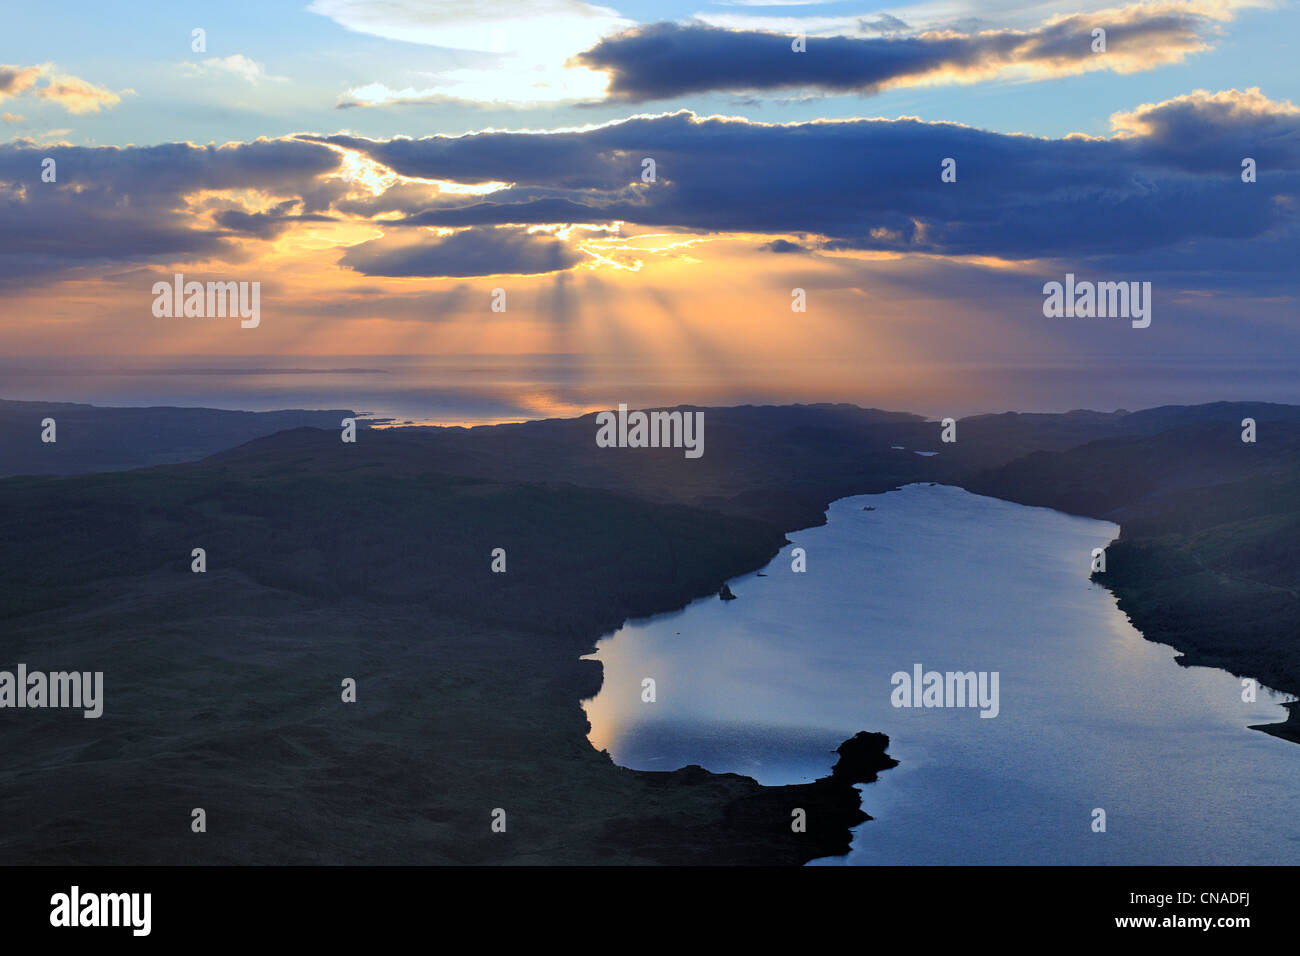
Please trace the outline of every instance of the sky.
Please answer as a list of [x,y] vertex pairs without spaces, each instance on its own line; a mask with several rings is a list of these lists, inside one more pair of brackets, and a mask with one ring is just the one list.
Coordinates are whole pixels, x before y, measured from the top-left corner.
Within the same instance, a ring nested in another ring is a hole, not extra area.
[[[1300,400],[1297,257],[1300,159],[1300,76],[1292,47],[1300,25],[1295,4],[1257,0],[1179,0],[1137,3],[935,2],[901,5],[744,0],[597,5],[571,0],[316,0],[286,3],[26,5],[6,11],[0,73],[0,397],[29,397],[32,369],[133,366],[326,367],[434,356],[443,395],[446,372],[505,355],[495,402],[473,420],[576,413],[622,402],[851,401],[930,413],[1097,407],[1235,399]],[[1120,316],[1045,315],[1046,285],[1067,277],[1148,290],[1149,325]],[[258,319],[159,313],[158,288],[181,281],[258,283]],[[131,403],[186,403],[186,387],[157,376]],[[524,375],[562,363],[564,375]],[[239,386],[221,403],[241,408]],[[403,414],[440,417],[407,403]]]

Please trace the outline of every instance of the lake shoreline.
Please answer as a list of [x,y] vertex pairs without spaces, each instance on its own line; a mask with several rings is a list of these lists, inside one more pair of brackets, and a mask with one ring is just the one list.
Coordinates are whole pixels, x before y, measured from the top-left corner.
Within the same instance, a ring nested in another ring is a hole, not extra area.
[[[762,670],[751,673],[753,665],[737,669],[729,663],[740,648],[753,648],[756,662],[765,660],[773,675],[784,673],[781,655],[785,650],[799,656],[799,641],[792,642],[777,635],[771,643],[755,642],[758,635],[769,633],[776,635],[786,634],[795,625],[779,615],[769,621],[770,614],[775,606],[788,606],[791,593],[806,593],[796,585],[756,584],[752,569],[745,574],[728,579],[740,598],[739,608],[747,607],[747,602],[757,598],[761,603],[748,613],[742,610],[738,618],[732,613],[730,604],[721,606],[707,598],[693,602],[696,617],[681,619],[673,612],[651,616],[629,628],[635,619],[629,619],[622,628],[605,636],[602,643],[616,636],[624,642],[623,649],[603,656],[608,698],[589,711],[591,721],[595,726],[590,738],[596,748],[606,747],[616,756],[620,766],[641,769],[690,763],[694,765],[702,764],[719,772],[728,771],[752,774],[766,784],[778,785],[797,780],[804,780],[823,773],[816,765],[820,747],[809,749],[808,740],[815,740],[815,735],[786,734],[801,727],[828,727],[836,729],[854,726],[877,726],[899,741],[903,751],[896,755],[914,771],[929,774],[952,762],[943,757],[942,742],[927,738],[924,734],[915,737],[909,729],[913,725],[902,725],[887,719],[878,709],[862,711],[856,705],[841,711],[830,711],[842,719],[821,723],[816,722],[826,716],[810,696],[806,705],[797,703],[801,698],[784,695],[785,707],[780,691],[770,700]],[[1086,564],[1075,571],[1069,557],[1077,547],[1084,556],[1092,545],[1086,541],[1097,532],[1085,530],[1093,523],[1105,520],[1088,518],[1085,524],[1073,525],[1083,537],[1065,548],[1049,544],[1047,553],[1054,554],[1050,567],[1055,568],[1052,579],[1065,584],[1072,582],[1071,588],[1094,591],[1089,603],[1101,602],[1108,610],[1106,614],[1116,622],[1099,630],[1057,629],[1055,640],[1059,646],[1073,648],[1069,653],[1076,659],[1110,658],[1123,653],[1116,644],[1108,651],[1104,643],[1093,648],[1093,638],[1107,639],[1106,635],[1118,636],[1109,628],[1123,622],[1122,629],[1132,636],[1126,640],[1145,646],[1164,644],[1160,651],[1142,651],[1137,658],[1142,660],[1163,662],[1155,665],[1173,677],[1173,686],[1180,686],[1182,679],[1177,675],[1186,667],[1170,668],[1171,663],[1188,664],[1175,657],[1174,649],[1167,642],[1155,641],[1138,629],[1119,606],[1118,600],[1108,592],[1089,586]],[[889,524],[876,526],[874,516],[858,515],[865,510],[888,516],[893,510],[882,504],[879,508],[871,506],[861,507],[866,502],[879,501],[879,496],[889,492],[874,492],[861,495],[849,495],[834,500],[827,508],[823,524],[840,524],[841,535],[837,538],[805,537],[791,533],[791,544],[807,548],[810,556],[815,553],[819,566],[831,574],[828,555],[846,555],[843,533],[846,527],[852,532],[854,541],[866,534],[866,542],[877,542],[882,559],[893,560],[902,542],[909,540],[906,526],[894,525],[892,531],[887,531]],[[891,862],[891,844],[897,842],[900,833],[916,832],[916,828],[923,825],[909,813],[899,815],[898,794],[910,792],[911,788],[888,795],[893,788],[893,784],[882,799],[877,813],[887,817],[894,832],[880,831],[877,839],[872,840],[872,827],[861,832],[849,850],[856,855],[862,853],[870,864]],[[720,703],[735,698],[737,692],[745,693],[744,688],[752,686],[758,702],[747,709],[726,703],[719,706],[709,703],[684,703],[673,706],[686,708],[652,714],[633,702],[632,688],[642,674],[662,676],[681,702],[705,702],[717,695]],[[955,494],[963,498],[971,493],[954,483],[910,482],[913,494],[920,488],[920,497],[927,501],[939,494],[938,505],[931,503],[921,511],[933,522],[937,520],[941,529],[945,525],[949,499]],[[939,530],[937,538],[922,527],[918,531],[917,547],[922,547],[927,540],[944,551],[956,547],[949,560],[963,563],[969,546],[983,540],[982,533],[972,532],[950,540],[951,530]],[[850,616],[843,626],[831,631],[819,630],[831,623],[814,616],[809,622],[808,638],[853,630],[848,620],[862,620],[863,608],[879,607],[872,591],[866,597],[866,605],[859,603],[847,605]],[[1230,713],[1226,724],[1216,724],[1229,734],[1226,745],[1229,752],[1237,747],[1230,738],[1248,727],[1256,727],[1260,719],[1273,712],[1272,708],[1265,709],[1268,699],[1261,697],[1261,707],[1242,709],[1248,718],[1234,724]],[[1173,717],[1166,717],[1151,726],[1176,730],[1179,726],[1196,726],[1201,712],[1192,704],[1185,707],[1173,707]],[[1030,524],[1055,529],[1054,519],[1048,520],[1049,513],[1062,519],[1062,528],[1067,526],[1065,519],[1078,523],[1085,519],[1051,508],[1034,508],[1040,517],[1030,519]],[[1023,505],[990,495],[973,495],[984,498],[985,504],[979,507],[984,514],[1003,515],[1015,521],[1005,510],[1009,505],[1019,510]],[[771,582],[792,581],[800,576],[779,574],[784,566],[779,556],[762,568],[769,573],[757,580]],[[851,580],[840,581],[832,576],[820,591],[807,592],[813,602],[824,601],[827,586],[838,594],[846,587],[853,591]],[[847,686],[835,682],[815,681],[807,686],[825,689],[826,694],[836,694],[834,687],[840,687],[840,700],[846,688],[851,694],[853,686],[865,686],[856,674]],[[1228,683],[1227,694],[1235,698],[1227,672],[1222,667],[1214,667],[1218,674],[1214,684],[1215,693],[1206,699],[1223,701],[1223,684]],[[874,648],[883,648],[887,674],[890,644],[887,631],[876,637],[869,632],[860,636]],[[854,644],[832,641],[820,653],[835,655],[853,651]],[[1093,538],[1097,544],[1103,544],[1118,532],[1114,523],[1106,522],[1099,530],[1102,536]],[[908,748],[913,752],[930,753],[930,758],[913,767]],[[1094,782],[1107,779],[1108,770],[1104,767],[1093,767]],[[1224,708],[1217,706],[1205,710],[1205,716],[1211,720],[1214,713],[1225,714]],[[945,820],[961,812],[958,807],[945,805]],[[758,715],[772,716],[774,721],[769,731]],[[862,673],[869,678],[880,669],[873,663]],[[1245,753],[1252,751],[1248,741],[1253,735],[1241,735]],[[921,556],[911,563],[932,567],[930,561]],[[999,651],[991,644],[986,652],[996,661]],[[781,678],[776,675],[770,689],[782,687]],[[871,804],[870,791],[864,791],[863,802]],[[681,683],[688,676],[702,675],[690,683]],[[1129,758],[1142,754],[1142,748],[1139,744]],[[944,493],[935,484],[947,484],[950,490]],[[1014,544],[1007,544],[1011,554],[1019,554]],[[1148,686],[1143,678],[1132,689]],[[962,761],[956,761],[954,772],[961,772]],[[1032,719],[1032,712],[1026,710],[1021,719]],[[630,650],[633,646],[646,649],[640,654]],[[825,856],[832,857],[844,854],[843,849]],[[1157,744],[1152,753],[1158,755],[1163,748]],[[931,655],[917,658],[929,662],[934,650],[932,646]],[[847,508],[836,504],[847,500],[851,502]],[[754,733],[750,735],[745,727],[754,727]],[[907,485],[892,490],[907,491]],[[1266,724],[1265,727],[1280,727],[1285,725]],[[881,583],[887,590],[895,585]],[[1086,621],[1080,620],[1079,627],[1086,627]],[[784,714],[787,723],[778,723]],[[1008,647],[1020,648],[1020,642]],[[836,655],[835,660],[849,661]],[[1104,666],[1098,673],[1105,676]],[[904,634],[895,627],[894,633]],[[785,555],[789,546],[780,552]],[[827,553],[827,545],[834,549]],[[778,590],[768,593],[773,586]],[[657,622],[652,618],[665,618]],[[841,562],[846,558],[836,557]],[[944,580],[953,580],[945,575]],[[1136,699],[1130,694],[1127,699]],[[1096,862],[1117,862],[1101,860]]]
[[[1284,685],[1291,682],[1277,667],[1261,666],[1259,661],[1239,653],[1232,647],[1203,648],[1193,644],[1166,629],[1153,636],[1154,618],[1163,610],[1159,598],[1154,596],[1145,601],[1124,582],[1103,580],[1098,576],[1094,579],[1116,595],[1119,608],[1126,614],[1137,632],[1147,641],[1172,647],[1177,653],[1175,662],[1184,667],[1206,667],[1224,671],[1237,677],[1254,679],[1259,685],[1296,697],[1296,689]],[[1300,745],[1300,700],[1279,703],[1288,713],[1283,720],[1273,723],[1249,725],[1247,729],[1261,732]]]
[[626,820],[606,829],[594,846],[598,853],[624,853],[665,865],[722,865],[801,866],[815,860],[846,855],[851,851],[854,828],[874,818],[864,811],[857,785],[875,782],[878,774],[899,764],[886,753],[890,738],[883,734],[863,731],[846,740],[834,752],[840,756],[830,773],[809,783],[770,786],[742,774],[713,772],[694,763],[671,771],[649,771],[618,767],[621,772],[633,775],[651,794],[672,791],[677,798],[696,795],[720,805],[720,820],[707,826],[683,826],[666,816],[651,815],[630,826]]

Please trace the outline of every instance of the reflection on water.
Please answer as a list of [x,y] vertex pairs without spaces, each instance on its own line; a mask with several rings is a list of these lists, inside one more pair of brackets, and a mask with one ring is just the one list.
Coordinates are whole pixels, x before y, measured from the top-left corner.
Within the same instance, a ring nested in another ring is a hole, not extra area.
[[[835,745],[860,729],[886,732],[899,765],[863,789],[865,810],[877,819],[858,828],[852,853],[838,863],[1300,863],[1300,747],[1245,728],[1284,718],[1280,695],[1263,690],[1257,703],[1242,702],[1240,681],[1223,671],[1178,666],[1171,648],[1142,640],[1106,590],[1088,582],[1090,551],[1114,539],[1116,525],[976,496],[952,487],[913,485],[885,495],[844,499],[831,505],[827,525],[789,536],[807,552],[807,573],[792,573],[789,547],[758,575],[729,582],[739,600],[704,599],[679,612],[629,623],[597,646],[606,674],[601,692],[587,704],[592,742],[627,767],[666,770],[695,762],[715,771],[743,772],[771,785],[809,780],[829,772]],[[920,663],[926,670],[999,672],[1000,713],[984,720],[975,708],[894,708],[890,676]],[[1107,832],[1091,832],[1094,807],[1106,810]],[[642,701],[644,678],[655,679],[656,702]]]

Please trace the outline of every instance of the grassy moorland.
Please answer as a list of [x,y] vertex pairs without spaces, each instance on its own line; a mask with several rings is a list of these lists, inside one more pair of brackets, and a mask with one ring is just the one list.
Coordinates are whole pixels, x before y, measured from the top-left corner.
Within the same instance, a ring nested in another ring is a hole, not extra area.
[[[596,490],[440,475],[368,434],[358,448],[330,435],[317,468],[295,453],[68,478],[15,478],[0,482],[0,597],[4,666],[104,671],[106,705],[98,721],[67,711],[26,711],[0,738],[0,859],[4,862],[405,863],[794,863],[847,850],[851,827],[865,819],[854,784],[889,766],[884,738],[872,738],[855,771],[799,786],[764,788],[747,778],[688,768],[665,774],[625,771],[590,746],[581,701],[600,687],[600,664],[579,659],[601,634],[629,616],[680,605],[717,589],[727,575],[763,564],[782,543],[780,531],[760,521]],[[490,551],[506,548],[507,573],[492,574]],[[190,833],[191,810],[207,811],[208,832]],[[791,810],[807,811],[807,833],[790,832]],[[206,550],[207,572],[191,573],[191,550]],[[357,702],[342,702],[341,681],[357,680]],[[489,829],[496,808],[506,810],[506,833]]]
[[[350,446],[333,429],[293,428],[195,462],[71,477],[14,477],[0,483],[0,666],[105,671],[105,716],[87,721],[77,712],[25,711],[0,740],[0,862],[794,863],[847,850],[852,825],[864,819],[853,784],[889,767],[882,737],[858,738],[851,764],[810,785],[764,788],[747,778],[688,768],[664,774],[626,771],[590,746],[581,701],[600,687],[600,664],[578,659],[627,617],[674,609],[769,560],[791,530],[820,522],[829,500],[927,479],[1122,522],[1104,578],[1146,636],[1179,646],[1190,659],[1248,673],[1282,689],[1297,690],[1296,599],[1300,409],[1226,405],[1116,413],[982,416],[960,422],[956,445],[940,443],[938,425],[910,415],[836,406],[707,410],[704,458],[688,461],[678,449],[596,449],[594,418],[469,429],[364,430]],[[150,437],[139,434],[117,452],[124,464],[149,462]],[[1243,446],[1235,423],[1248,413],[1260,420],[1260,442]],[[792,808],[808,810],[808,833],[790,832]],[[209,831],[191,833],[190,811],[205,808]],[[206,549],[207,572],[191,573],[192,548]],[[491,550],[506,550],[507,573],[493,574]],[[357,702],[342,703],[340,683],[355,678]],[[491,832],[493,809],[507,811],[506,833]]]
[[[1260,421],[1256,444],[1242,443],[1239,428],[1208,423],[1150,435],[1093,442],[1067,451],[1038,453],[968,480],[969,489],[1016,501],[1120,521],[1122,534],[1106,551],[1107,570],[1093,577],[1116,593],[1120,606],[1146,638],[1177,647],[1185,664],[1220,667],[1293,694],[1300,694],[1300,424],[1277,419]],[[1294,707],[1287,722],[1258,728],[1300,743],[1300,727]]]

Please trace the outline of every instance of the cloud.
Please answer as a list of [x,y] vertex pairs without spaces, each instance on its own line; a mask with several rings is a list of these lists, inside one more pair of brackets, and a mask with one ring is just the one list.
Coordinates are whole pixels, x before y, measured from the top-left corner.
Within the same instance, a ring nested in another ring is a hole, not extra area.
[[191,75],[203,75],[224,74],[240,78],[246,82],[255,85],[267,80],[283,82],[288,78],[268,74],[263,65],[242,54],[235,53],[225,57],[210,57],[197,61],[189,61],[182,63],[182,70]]
[[[147,147],[41,146],[26,142],[0,144],[0,220],[7,224],[0,232],[0,277],[24,279],[45,272],[75,273],[80,268],[105,263],[169,261],[236,252],[233,242],[240,234],[253,234],[267,223],[203,218],[205,193],[225,190],[287,196],[299,202],[319,188],[318,178],[338,168],[340,154],[323,146],[294,140],[261,140],[217,147],[181,143]],[[56,160],[57,182],[41,182],[42,159]],[[283,204],[268,215],[286,215]]]
[[0,120],[9,125],[16,125],[26,122],[26,117],[22,115],[8,112],[0,113]]
[[120,95],[75,76],[56,73],[51,63],[27,67],[0,65],[0,101],[29,93],[35,97],[56,103],[71,113],[79,115],[118,105],[121,101]]
[[466,277],[504,274],[533,275],[567,270],[585,259],[564,242],[543,234],[531,234],[524,229],[475,227],[440,237],[391,235],[350,247],[339,263],[367,276],[408,277]]
[[[1290,103],[1276,103],[1251,90],[1195,95],[1141,108],[1118,119],[1124,133],[1109,139],[1075,137],[1053,140],[908,119],[767,124],[678,112],[550,133],[497,132],[379,141],[339,135],[321,140],[359,151],[402,176],[463,182],[499,181],[513,184],[483,197],[435,197],[410,192],[397,204],[376,196],[373,214],[386,213],[385,228],[398,225],[456,228],[505,224],[528,225],[564,222],[623,222],[648,227],[775,236],[811,234],[810,246],[829,253],[861,251],[1018,259],[1123,256],[1137,263],[1158,249],[1179,250],[1189,267],[1218,241],[1255,240],[1268,269],[1279,264],[1284,246],[1276,240],[1295,231],[1300,190],[1300,116]],[[1181,144],[1187,127],[1216,149],[1195,160]],[[1249,155],[1263,164],[1259,183],[1242,184],[1239,160]],[[657,183],[640,183],[642,157],[656,159]],[[957,183],[940,182],[942,159],[957,160]],[[365,214],[364,199],[351,212]]]
[[1266,168],[1294,170],[1300,166],[1300,108],[1288,102],[1274,103],[1254,87],[1244,91],[1231,90],[1214,93],[1200,90],[1159,103],[1144,104],[1131,111],[1114,113],[1110,118],[1111,127],[1120,137],[1140,141],[1145,151],[1173,167],[1203,172],[1236,164],[1249,155]]
[[8,65],[0,65],[0,101],[20,95],[33,87],[42,74],[44,67],[40,66],[24,67]]
[[565,65],[572,57],[605,37],[636,25],[609,8],[574,0],[501,0],[492,4],[489,17],[478,0],[314,0],[307,10],[329,18],[349,30],[396,41],[477,53],[477,63],[437,73],[437,83],[421,90],[378,81],[349,90],[340,99],[340,107],[384,106],[393,103],[487,103],[521,105],[587,100],[600,96],[604,79],[589,68]]
[[574,0],[497,0],[487,17],[480,0],[314,0],[307,10],[329,18],[350,30],[389,39],[438,47],[503,54],[514,53],[543,46],[562,47],[595,43],[603,35],[634,25],[609,8]]
[[[1099,70],[1130,73],[1181,62],[1190,54],[1207,49],[1216,23],[1232,18],[1232,5],[1190,0],[1175,0],[1057,17],[1032,30],[933,31],[911,36],[868,37],[846,36],[807,37],[807,52],[793,52],[789,34],[725,28],[702,24],[658,23],[607,38],[574,58],[574,63],[608,74],[608,97],[631,103],[709,92],[746,92],[801,89],[832,93],[876,93],[889,88],[940,83],[970,83],[1008,76],[1043,79]],[[1093,52],[1092,30],[1099,27],[1106,30],[1106,52]],[[893,28],[893,17],[868,25],[882,29]]]
[[393,89],[381,83],[371,83],[360,87],[350,88],[340,95],[336,108],[341,109],[382,106],[433,105],[455,105],[477,107],[488,105],[486,101],[479,99],[465,99],[447,94],[435,88],[416,89],[412,87]]
[[[1041,260],[1204,275],[1208,284],[1229,285],[1247,273],[1259,291],[1290,283],[1300,203],[1300,109],[1252,89],[1194,93],[1115,114],[1113,136],[1048,139],[907,118],[835,120],[777,124],[676,112],[550,132],[486,131],[468,135],[376,140],[340,134],[202,147],[182,143],[140,148],[40,147],[28,141],[0,145],[0,217],[9,226],[0,237],[0,273],[14,280],[51,270],[73,271],[106,263],[162,263],[202,257],[247,258],[258,254],[251,242],[293,234],[276,252],[328,250],[331,262],[367,276],[440,277],[558,273],[585,262],[635,269],[651,248],[638,237],[667,232],[674,248],[726,236],[793,260],[893,256],[962,257],[1004,264]],[[58,183],[40,183],[41,159],[57,159]],[[1240,182],[1243,157],[1258,161],[1258,183]],[[941,181],[941,162],[956,160],[957,182]],[[640,179],[646,157],[656,160],[656,181]]]
[[873,32],[883,34],[894,34],[907,31],[911,29],[909,25],[901,19],[886,13],[881,13],[874,21],[863,17],[859,22],[859,28],[864,32]]
[[50,77],[47,85],[35,87],[35,95],[39,98],[55,102],[71,113],[79,115],[98,111],[102,108],[115,106],[121,102],[121,97],[116,93],[76,77],[63,75]]
[[833,1],[831,0],[717,0],[718,4],[725,6],[731,5],[738,6],[794,6],[817,5]]
[[214,211],[213,220],[217,225],[230,232],[261,239],[274,239],[296,224],[311,222],[334,222],[333,217],[319,214],[297,214],[292,212],[301,206],[302,200],[290,199],[276,205],[268,211],[251,213],[241,208],[227,208]]

